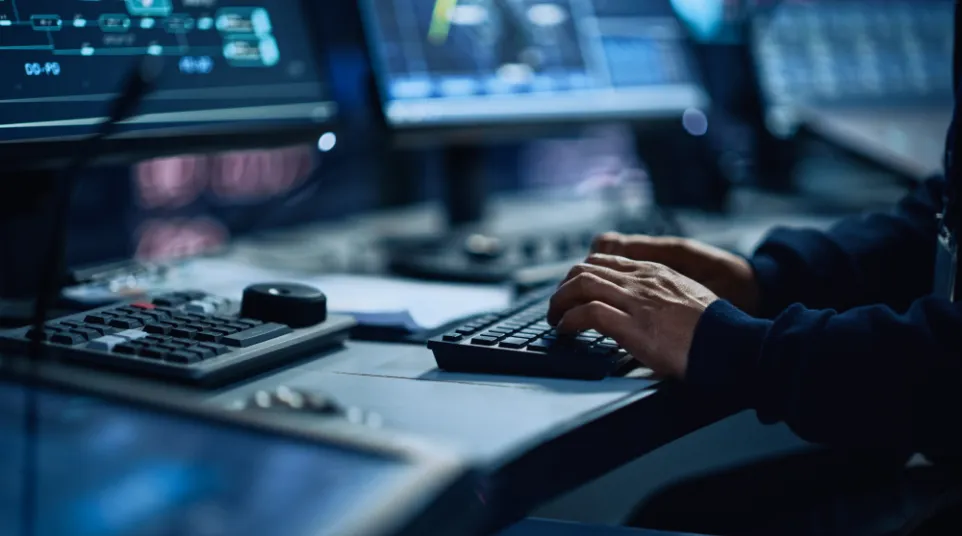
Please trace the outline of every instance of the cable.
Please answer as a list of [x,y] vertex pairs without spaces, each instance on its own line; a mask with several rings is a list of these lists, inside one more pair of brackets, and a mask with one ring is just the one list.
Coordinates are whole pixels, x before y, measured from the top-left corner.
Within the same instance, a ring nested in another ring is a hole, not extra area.
[[77,151],[68,165],[54,182],[52,192],[54,208],[52,236],[42,269],[33,315],[33,338],[28,349],[29,371],[25,380],[24,457],[21,487],[23,491],[23,502],[21,512],[21,535],[34,536],[36,513],[36,481],[38,477],[37,451],[39,420],[35,382],[38,362],[44,357],[45,322],[51,305],[60,294],[63,281],[70,204],[78,175],[94,160],[98,157],[102,149],[101,142],[115,133],[119,124],[133,115],[145,96],[151,92],[162,71],[162,59],[144,55],[128,76],[119,95],[110,105],[109,115],[100,125],[96,133],[78,143]]

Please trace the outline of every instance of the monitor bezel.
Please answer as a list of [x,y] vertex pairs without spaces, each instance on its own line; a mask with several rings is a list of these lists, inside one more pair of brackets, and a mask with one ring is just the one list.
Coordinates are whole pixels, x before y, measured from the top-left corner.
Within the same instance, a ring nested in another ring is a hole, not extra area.
[[[311,50],[320,85],[325,89],[326,99],[321,100],[319,94],[317,104],[324,104],[330,107],[331,113],[327,118],[312,122],[307,118],[290,123],[266,121],[261,124],[241,124],[224,122],[186,127],[171,125],[137,131],[103,140],[96,149],[97,156],[91,160],[90,165],[128,165],[154,158],[191,154],[204,154],[240,150],[267,149],[315,142],[325,132],[338,132],[343,129],[345,119],[339,108],[332,88],[334,75],[329,56],[325,52],[328,44],[319,25],[305,24],[304,29],[307,44]],[[55,172],[63,169],[77,158],[77,148],[87,135],[52,138],[28,139],[0,143],[0,158],[4,163],[4,170],[0,175],[0,180],[22,171],[44,171]],[[312,0],[294,0],[305,19],[314,14]]]
[[21,355],[0,353],[0,381],[22,384],[26,388],[38,387],[72,395],[93,397],[132,408],[197,422],[202,421],[229,429],[299,443],[307,446],[318,445],[348,450],[409,465],[411,469],[396,485],[397,493],[379,504],[365,505],[360,515],[350,517],[345,534],[369,534],[373,536],[416,536],[425,524],[435,520],[440,524],[449,524],[460,515],[465,518],[454,523],[473,525],[477,518],[477,512],[448,513],[446,503],[435,507],[423,502],[424,498],[446,494],[461,498],[476,498],[482,481],[480,474],[454,453],[417,438],[394,432],[385,432],[337,418],[323,419],[314,416],[292,415],[288,417],[269,411],[237,411],[226,409],[209,401],[210,394],[173,385],[156,383],[137,378],[75,367],[47,360],[39,361]]
[[[373,107],[378,127],[392,146],[408,149],[414,149],[466,144],[511,143],[568,132],[574,133],[585,126],[612,123],[627,124],[637,129],[645,130],[680,124],[685,110],[668,110],[645,113],[641,111],[622,111],[605,114],[588,112],[533,118],[501,118],[490,120],[455,122],[395,123],[388,117],[387,109],[392,101],[389,97],[388,79],[383,74],[377,49],[378,31],[375,27],[373,0],[356,0],[363,33],[362,47],[369,61]],[[706,111],[711,108],[711,98],[701,79],[690,39],[685,37],[682,47],[690,64],[694,81],[688,85],[698,97],[691,106]],[[675,11],[671,8],[670,15],[684,32],[685,28]]]

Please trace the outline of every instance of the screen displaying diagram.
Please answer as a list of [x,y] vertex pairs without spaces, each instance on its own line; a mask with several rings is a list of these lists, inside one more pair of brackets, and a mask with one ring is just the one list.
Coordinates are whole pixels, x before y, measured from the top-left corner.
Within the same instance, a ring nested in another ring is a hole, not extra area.
[[700,100],[684,29],[674,17],[670,1],[604,0],[364,0],[366,20],[388,118],[397,124],[573,115],[620,115],[682,109]]
[[143,56],[155,56],[165,65],[156,91],[147,98],[141,119],[128,128],[132,129],[222,121],[327,121],[335,109],[327,96],[315,53],[316,46],[297,0],[0,0],[0,142],[83,134],[102,119],[110,99]]

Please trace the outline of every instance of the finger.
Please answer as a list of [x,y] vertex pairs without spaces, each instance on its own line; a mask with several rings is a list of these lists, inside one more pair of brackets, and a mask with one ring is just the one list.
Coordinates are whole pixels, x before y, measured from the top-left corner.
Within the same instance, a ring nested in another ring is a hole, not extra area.
[[[657,265],[650,262],[633,260],[622,256],[596,253],[589,256],[583,265],[605,268],[620,273],[629,273],[644,274],[651,273],[657,270]],[[586,271],[586,269],[581,270]]]
[[605,279],[621,284],[625,282],[624,274],[630,272],[630,270],[615,270],[606,266],[586,262],[575,265],[571,268],[559,286],[562,286],[569,281],[581,275],[589,273],[597,275]]
[[598,253],[614,254],[638,261],[646,261],[669,265],[673,265],[683,259],[681,253],[688,243],[683,239],[675,237],[655,237],[643,235],[633,235],[629,237],[623,237],[611,242],[617,246],[604,246],[599,249]]
[[626,237],[620,233],[612,232],[608,232],[597,236],[593,241],[591,250],[593,253],[616,254],[621,248]]
[[561,320],[557,330],[563,333],[578,333],[589,330],[595,330],[605,336],[610,337],[623,346],[627,339],[635,334],[633,318],[627,313],[602,302],[595,301],[580,305],[568,311]]
[[[551,299],[548,314],[548,323],[555,326],[568,311],[581,305],[595,301],[599,301],[626,312],[631,309],[632,296],[625,287],[596,273],[584,273],[563,284]],[[621,274],[608,270],[608,276],[623,277]],[[599,270],[607,270],[595,267]]]

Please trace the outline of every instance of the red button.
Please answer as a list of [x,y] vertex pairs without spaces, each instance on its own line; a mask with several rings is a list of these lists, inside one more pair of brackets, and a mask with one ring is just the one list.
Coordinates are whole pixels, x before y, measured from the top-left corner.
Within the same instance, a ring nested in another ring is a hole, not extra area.
[[134,307],[144,309],[155,309],[156,307],[154,304],[142,302],[135,302],[137,303],[132,303],[131,306]]

